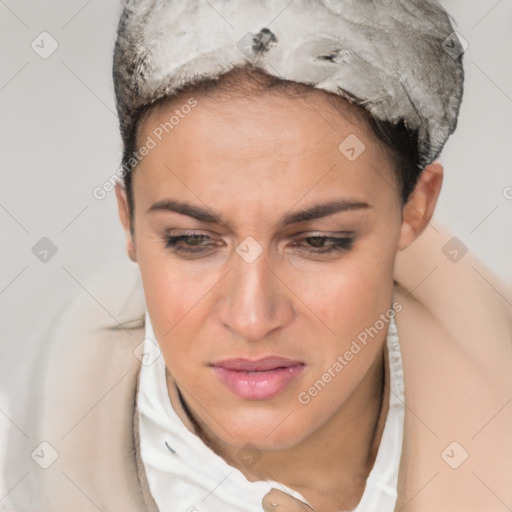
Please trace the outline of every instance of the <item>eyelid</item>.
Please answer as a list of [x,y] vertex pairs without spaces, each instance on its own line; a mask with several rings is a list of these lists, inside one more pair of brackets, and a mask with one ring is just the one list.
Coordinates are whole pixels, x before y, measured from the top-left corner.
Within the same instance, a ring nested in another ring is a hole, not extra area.
[[346,236],[347,237],[353,236],[357,233],[353,230],[335,231],[331,232],[329,231],[325,231],[305,230],[307,231],[302,231],[292,236],[294,237],[298,236],[305,237],[314,237],[318,236],[333,237],[342,237]]
[[[351,250],[356,237],[353,231],[344,231],[335,235],[331,234],[320,233],[312,234],[307,232],[303,232],[291,238],[291,243],[300,250],[307,253],[314,258],[339,255]],[[213,254],[215,247],[218,243],[211,243],[212,238],[210,235],[194,231],[176,235],[169,234],[173,231],[169,230],[163,238],[165,243],[165,249],[177,254],[181,254],[184,258],[196,258],[207,257]],[[180,241],[187,238],[192,239],[195,237],[201,238],[206,243],[197,245],[180,245]],[[328,245],[322,246],[309,245],[302,242],[313,238],[321,239]]]
[[[347,230],[330,232],[320,231],[309,231],[305,230],[291,235],[286,239],[304,238],[315,237],[339,238],[343,237],[347,238],[356,236],[356,232],[352,230]],[[165,238],[170,237],[185,237],[202,236],[212,238],[212,233],[207,231],[203,232],[194,229],[186,230],[176,233],[174,229],[165,230],[164,236]]]

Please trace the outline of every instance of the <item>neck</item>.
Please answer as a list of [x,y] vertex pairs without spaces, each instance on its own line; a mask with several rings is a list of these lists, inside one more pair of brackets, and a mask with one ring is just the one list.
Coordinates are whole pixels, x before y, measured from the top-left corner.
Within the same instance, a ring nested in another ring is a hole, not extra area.
[[288,449],[259,452],[260,458],[257,465],[251,469],[241,464],[237,456],[239,448],[226,443],[215,434],[191,412],[171,377],[167,372],[167,385],[172,405],[186,426],[200,437],[210,448],[243,473],[249,481],[272,480],[279,482],[301,493],[318,511],[345,508],[354,508],[358,504],[363,493],[367,477],[373,466],[380,442],[387,414],[389,397],[389,377],[386,345],[379,351],[371,367],[358,386],[339,410],[325,424],[306,439]]

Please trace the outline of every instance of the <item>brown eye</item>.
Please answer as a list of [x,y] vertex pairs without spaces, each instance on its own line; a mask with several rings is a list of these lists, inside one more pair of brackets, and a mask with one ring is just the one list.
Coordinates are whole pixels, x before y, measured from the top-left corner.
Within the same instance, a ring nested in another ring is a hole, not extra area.
[[181,235],[176,236],[166,235],[164,238],[166,244],[166,248],[169,248],[177,251],[190,252],[199,252],[203,250],[202,247],[204,247],[206,242],[211,238],[206,235],[198,233],[191,233],[193,234]]
[[314,236],[304,237],[298,241],[306,241],[305,250],[315,253],[329,253],[337,251],[349,250],[352,246],[354,238],[346,237],[315,236]]

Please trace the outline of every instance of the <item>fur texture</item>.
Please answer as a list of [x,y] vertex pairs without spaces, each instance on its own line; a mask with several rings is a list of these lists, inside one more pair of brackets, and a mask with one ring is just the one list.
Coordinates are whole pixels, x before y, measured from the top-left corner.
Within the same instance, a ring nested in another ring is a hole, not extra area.
[[[207,0],[127,0],[119,24],[114,53],[113,78],[121,131],[125,146],[134,129],[134,116],[138,109],[176,92],[181,88],[205,78],[215,78],[249,61],[267,73],[281,78],[307,84],[345,97],[362,105],[376,118],[394,123],[403,120],[407,127],[419,130],[419,150],[422,167],[432,162],[440,153],[448,137],[455,129],[463,91],[462,49],[446,12],[435,0]],[[446,41],[453,52],[446,51]]]

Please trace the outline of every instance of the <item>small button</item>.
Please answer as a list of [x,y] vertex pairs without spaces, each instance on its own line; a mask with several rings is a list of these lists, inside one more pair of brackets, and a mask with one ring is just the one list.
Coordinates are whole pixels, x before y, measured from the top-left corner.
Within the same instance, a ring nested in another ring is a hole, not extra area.
[[313,512],[313,509],[303,502],[295,498],[284,492],[273,488],[270,492],[265,495],[262,501],[262,504],[264,512]]

